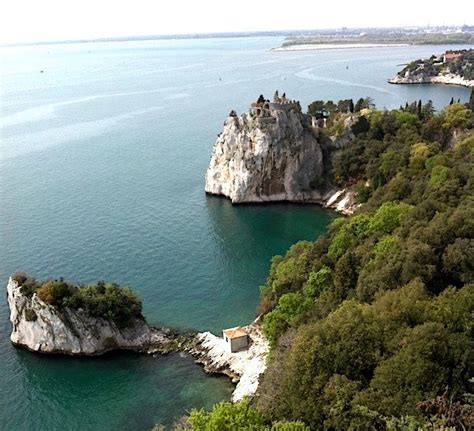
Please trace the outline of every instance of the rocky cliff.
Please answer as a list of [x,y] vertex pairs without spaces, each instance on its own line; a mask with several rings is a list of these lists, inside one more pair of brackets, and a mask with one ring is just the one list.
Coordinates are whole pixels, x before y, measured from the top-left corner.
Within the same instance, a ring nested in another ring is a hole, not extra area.
[[170,330],[154,328],[148,325],[144,319],[134,318],[126,328],[120,328],[112,321],[89,316],[84,310],[67,308],[59,309],[48,304],[41,300],[36,293],[31,296],[23,294],[19,283],[10,277],[7,287],[7,297],[10,310],[10,320],[12,324],[12,332],[10,338],[13,344],[21,346],[36,352],[69,354],[74,355],[96,355],[115,350],[151,350],[165,352],[173,349],[176,336]]
[[423,83],[444,84],[459,85],[469,87],[474,87],[474,80],[468,80],[459,75],[446,73],[446,74],[434,76],[424,73],[413,73],[407,72],[403,75],[397,75],[387,81],[392,84],[419,84]]
[[[252,104],[249,111],[238,116],[233,110],[225,121],[223,130],[215,143],[205,179],[205,191],[210,194],[223,195],[231,199],[232,203],[243,203],[276,201],[309,202],[325,204],[333,197],[331,203],[335,207],[342,201],[353,204],[353,198],[331,186],[325,173],[325,159],[324,154],[336,149],[350,139],[350,133],[345,133],[343,139],[327,140],[323,143],[318,140],[318,127],[314,125],[312,118],[302,112],[299,103],[276,95],[273,102],[260,98],[257,102]],[[344,211],[353,211],[348,206]]]
[[388,82],[394,84],[411,84],[430,83],[459,85],[469,87],[474,87],[474,50],[471,49],[467,50],[446,51],[444,54],[434,55],[427,59],[420,59],[409,63],[393,78],[388,79]]

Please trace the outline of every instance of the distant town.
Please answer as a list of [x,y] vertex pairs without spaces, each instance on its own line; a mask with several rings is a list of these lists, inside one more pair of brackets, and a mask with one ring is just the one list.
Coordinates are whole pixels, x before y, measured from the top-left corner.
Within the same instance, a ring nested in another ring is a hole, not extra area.
[[461,44],[474,44],[474,26],[464,25],[460,26],[415,27],[356,29],[343,28],[331,31],[322,31],[288,36],[282,46],[282,48],[287,48],[298,45],[313,45],[336,44],[340,45],[349,44],[395,44],[418,45]]
[[474,43],[474,25],[464,25],[457,26],[433,26],[374,28],[349,28],[345,27],[332,29],[279,30],[271,31],[202,33],[158,35],[142,35],[71,40],[41,41],[2,45],[6,46],[33,45],[44,45],[62,43],[114,42],[131,41],[186,39],[226,38],[241,37],[286,37],[283,46],[300,44],[351,43],[402,43],[425,44],[440,44],[444,43],[467,44]]

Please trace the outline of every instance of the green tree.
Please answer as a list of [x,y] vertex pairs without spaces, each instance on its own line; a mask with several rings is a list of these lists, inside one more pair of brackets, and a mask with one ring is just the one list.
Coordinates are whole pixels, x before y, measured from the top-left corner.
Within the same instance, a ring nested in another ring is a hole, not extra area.
[[311,301],[300,293],[286,293],[281,296],[276,307],[270,312],[264,316],[263,325],[268,339],[271,345],[275,345],[278,338],[287,328],[295,324],[302,314],[309,309],[311,305]]
[[210,412],[203,410],[192,409],[187,421],[192,431],[233,431],[237,430],[248,431],[309,431],[309,428],[303,423],[298,421],[294,422],[279,421],[269,425],[266,425],[263,417],[256,409],[251,406],[248,400],[244,400],[236,403],[224,402],[216,404]]

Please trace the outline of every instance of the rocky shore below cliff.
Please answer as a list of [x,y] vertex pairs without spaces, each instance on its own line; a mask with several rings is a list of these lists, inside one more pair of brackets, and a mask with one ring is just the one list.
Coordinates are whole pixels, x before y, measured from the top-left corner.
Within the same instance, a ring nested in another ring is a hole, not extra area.
[[462,49],[460,50],[448,50],[441,54],[437,55],[433,55],[429,58],[416,60],[409,63],[393,78],[387,79],[390,84],[420,84],[424,83],[457,85],[474,88],[474,49]]
[[249,344],[248,348],[242,350],[237,352],[231,352],[227,344],[223,338],[215,336],[213,333],[207,332],[197,334],[195,344],[190,352],[196,359],[196,362],[203,365],[205,373],[217,373],[226,375],[237,385],[232,396],[232,401],[236,402],[246,397],[250,397],[254,395],[258,387],[260,375],[265,371],[267,357],[269,350],[269,344],[257,319],[250,325],[246,327]]

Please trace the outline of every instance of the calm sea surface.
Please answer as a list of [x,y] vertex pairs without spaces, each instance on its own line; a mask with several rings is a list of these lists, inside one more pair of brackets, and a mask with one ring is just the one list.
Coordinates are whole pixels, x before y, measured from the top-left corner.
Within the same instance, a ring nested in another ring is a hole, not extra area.
[[[445,86],[391,86],[385,82],[403,63],[441,51],[449,47],[417,47],[299,52],[272,52],[268,49],[282,43],[280,38],[222,39],[70,44],[9,48],[1,48],[0,246],[0,285],[5,286],[10,273],[21,269],[39,278],[62,277],[85,284],[102,278],[131,286],[142,296],[146,318],[154,324],[219,332],[223,327],[247,323],[255,316],[260,286],[267,276],[271,255],[281,254],[298,239],[314,239],[324,232],[335,214],[316,206],[280,205],[234,207],[225,199],[204,196],[203,179],[214,141],[229,110],[243,111],[261,92],[271,98],[276,88],[306,105],[313,100],[372,96],[379,107],[393,108],[419,98],[441,107],[453,97],[466,101],[470,92],[465,88]],[[208,406],[231,395],[232,387],[226,378],[209,377],[190,359],[176,355],[162,358],[126,354],[87,359],[41,356],[13,348],[8,339],[10,328],[5,294],[0,294],[0,430],[148,430],[155,422],[168,423],[194,406]]]

